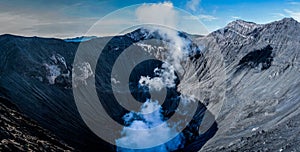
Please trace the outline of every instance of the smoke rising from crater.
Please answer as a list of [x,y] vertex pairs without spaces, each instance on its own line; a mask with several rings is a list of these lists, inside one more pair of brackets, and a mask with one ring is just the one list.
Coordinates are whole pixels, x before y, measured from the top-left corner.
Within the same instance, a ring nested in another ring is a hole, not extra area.
[[[173,9],[173,4],[169,2],[153,4],[145,4],[136,9],[136,16],[139,21],[143,23],[166,26],[164,27],[159,26],[153,27],[145,27],[149,33],[149,34],[158,33],[162,40],[167,50],[164,55],[165,59],[161,68],[157,68],[153,71],[156,76],[152,78],[148,76],[140,76],[139,85],[146,86],[151,90],[155,90],[159,91],[163,88],[172,88],[176,87],[176,79],[180,79],[175,74],[176,71],[180,76],[184,73],[184,69],[181,64],[188,56],[189,51],[188,49],[191,42],[188,41],[184,38],[179,36],[179,31],[169,28],[170,27],[174,28],[177,24],[177,12]],[[184,144],[183,136],[167,123],[163,119],[162,109],[158,102],[148,99],[142,106],[139,113],[129,112],[122,118],[128,126],[124,127],[121,134],[124,136],[116,140],[117,147],[119,145],[118,151],[140,151],[137,149],[125,149],[120,147],[149,147],[151,151],[171,151],[177,149]],[[160,146],[154,145],[158,141],[171,141],[166,143],[162,142]],[[175,133],[179,135],[172,139]],[[146,111],[147,115],[143,115]]]

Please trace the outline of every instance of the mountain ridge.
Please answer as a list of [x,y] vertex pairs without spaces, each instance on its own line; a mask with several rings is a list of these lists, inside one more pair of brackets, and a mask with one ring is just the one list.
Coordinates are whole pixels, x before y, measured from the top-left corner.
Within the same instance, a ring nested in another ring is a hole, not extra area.
[[[262,25],[256,25],[246,22],[248,28],[244,28],[238,23],[213,32],[203,37],[195,37],[191,40],[201,47],[202,55],[196,58],[192,58],[183,64],[187,69],[178,89],[182,94],[192,95],[210,109],[214,109],[218,102],[224,102],[222,109],[218,115],[217,121],[219,129],[217,133],[201,150],[206,151],[250,150],[250,144],[258,150],[265,148],[263,143],[257,143],[257,140],[271,142],[270,139],[276,139],[282,136],[287,141],[297,141],[298,137],[288,138],[283,133],[289,128],[280,128],[276,126],[293,125],[298,123],[297,117],[291,117],[300,115],[297,111],[299,98],[299,87],[300,81],[298,77],[300,71],[299,58],[300,28],[299,23],[292,19],[285,19]],[[115,147],[102,141],[86,128],[77,111],[70,88],[72,67],[76,66],[88,68],[87,64],[81,65],[73,65],[73,59],[80,43],[66,41],[59,39],[15,36],[11,35],[1,35],[0,40],[0,78],[0,95],[10,99],[23,113],[35,120],[45,128],[51,131],[60,137],[70,145],[79,149],[92,151],[103,146],[108,151],[114,151]],[[111,64],[111,58],[116,58],[115,51],[120,54],[122,50],[141,39],[133,40],[125,35],[113,38],[111,46],[106,48],[112,48],[115,52],[108,51],[101,67]],[[92,51],[102,47],[103,40],[109,38],[97,38],[82,43],[84,47]],[[287,142],[281,142],[274,140],[272,144],[267,145],[269,150],[278,150],[283,147],[287,147],[291,150],[298,150],[296,145],[289,147]],[[151,51],[151,47],[134,46],[147,51]],[[293,126],[293,132],[298,133],[300,129]],[[87,80],[96,75],[88,75]],[[160,50],[154,49],[154,54]],[[274,130],[280,130],[277,135]],[[256,141],[255,145],[250,143]],[[258,56],[253,58],[253,54]]]
[[[269,22],[271,23],[262,24],[258,24],[254,22],[245,20],[239,19],[232,21],[225,26],[224,28],[233,27],[231,26],[238,25],[257,25],[255,26],[266,25],[278,24],[287,23],[293,23],[300,24],[298,21],[293,18],[289,17],[291,18],[285,18],[275,21]],[[34,38],[51,39],[68,40],[68,39],[73,40],[71,39],[80,39],[86,37],[84,36],[80,36],[72,38],[56,38],[48,37],[30,36],[25,36],[14,34],[1,34],[0,37],[15,37],[30,38]],[[86,38],[90,38],[92,39],[96,38],[100,38],[102,37],[93,36],[89,36]],[[219,30],[224,29],[222,28],[211,32],[207,35],[209,35]],[[195,36],[201,36],[203,35],[192,34]],[[190,34],[183,31],[181,32],[188,34]],[[111,36],[103,36],[106,37],[113,37]],[[133,32],[138,29],[136,29],[131,32]],[[75,41],[76,43],[80,43],[79,41],[77,42]],[[119,35],[117,36],[121,36],[123,35]],[[131,33],[130,31],[129,33]]]

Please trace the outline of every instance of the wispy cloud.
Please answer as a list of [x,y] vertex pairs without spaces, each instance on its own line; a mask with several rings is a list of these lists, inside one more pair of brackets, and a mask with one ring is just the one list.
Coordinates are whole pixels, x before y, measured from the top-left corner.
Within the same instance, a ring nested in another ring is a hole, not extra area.
[[[85,34],[90,27],[101,17],[104,16],[105,12],[112,8],[102,9],[98,9],[106,6],[104,1],[101,0],[92,2],[85,1],[85,2],[79,0],[69,1],[68,0],[52,1],[46,4],[35,1],[26,2],[21,0],[17,0],[13,1],[8,1],[0,2],[0,22],[1,26],[0,30],[0,34],[11,34],[29,36],[56,37],[60,38],[81,36]],[[117,24],[116,21],[110,21],[106,24]],[[92,12],[91,10],[97,10],[97,13]]]
[[97,19],[95,18],[75,18],[63,16],[57,17],[57,15],[51,14],[32,14],[26,13],[28,14],[23,14],[11,12],[0,12],[0,23],[2,26],[0,30],[0,34],[12,34],[30,36],[56,37],[62,38],[67,37],[79,36],[84,34],[87,30]]
[[288,9],[284,9],[285,12],[291,17],[298,21],[300,21],[300,12],[293,11]]
[[292,2],[288,2],[288,4],[293,5],[300,5],[300,2],[290,1]]
[[241,19],[241,17],[239,16],[231,16],[232,19]]
[[290,17],[287,13],[283,11],[282,13],[272,13],[268,14],[273,17],[272,18],[276,20],[280,20],[287,17]]
[[214,16],[205,14],[202,14],[197,17],[201,20],[210,21],[217,20],[218,18]]
[[286,15],[282,13],[271,13],[271,15],[275,16],[273,17],[277,17],[281,18],[286,17]]
[[196,11],[198,6],[199,6],[199,5],[201,1],[202,0],[191,0],[187,2],[186,7],[191,10],[194,11]]
[[216,17],[211,15],[205,14],[200,14],[202,15],[192,16],[185,16],[184,19],[187,20],[193,20],[208,21],[213,21],[219,19]]

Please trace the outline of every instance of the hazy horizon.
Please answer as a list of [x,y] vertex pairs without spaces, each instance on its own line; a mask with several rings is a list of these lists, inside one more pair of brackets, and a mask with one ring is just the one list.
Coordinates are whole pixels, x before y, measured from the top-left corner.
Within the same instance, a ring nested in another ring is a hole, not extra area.
[[[126,7],[141,3],[137,0],[120,2],[115,0],[91,0],[85,1],[75,0],[71,2],[66,0],[56,0],[47,2],[47,4],[37,0],[26,2],[19,0],[13,1],[5,0],[0,2],[0,20],[2,27],[0,30],[0,35],[7,34],[26,36],[51,37],[58,38],[71,38],[84,36],[88,31],[96,22],[113,14],[121,9],[128,12],[105,20],[102,32],[90,36],[111,36],[116,35],[115,31],[117,31],[125,26],[134,24],[128,20],[135,20],[131,17],[135,15],[138,8],[126,10]],[[193,16],[179,21],[187,24],[192,20],[199,20],[207,30],[206,34],[221,28],[225,27],[228,23],[238,19],[263,24],[279,20],[287,17],[291,17],[298,21],[300,20],[300,1],[290,0],[270,1],[272,0],[257,0],[249,2],[245,2],[241,0],[231,0],[224,2],[220,1],[194,0],[183,1],[175,0],[170,1],[150,0],[143,3],[144,5],[151,6],[150,2],[154,5],[171,5],[172,8],[187,12]],[[202,35],[206,32],[198,30],[190,24],[188,29],[183,31],[191,34]],[[160,12],[156,15],[162,14],[167,16],[169,12]],[[182,30],[186,25],[181,26]]]

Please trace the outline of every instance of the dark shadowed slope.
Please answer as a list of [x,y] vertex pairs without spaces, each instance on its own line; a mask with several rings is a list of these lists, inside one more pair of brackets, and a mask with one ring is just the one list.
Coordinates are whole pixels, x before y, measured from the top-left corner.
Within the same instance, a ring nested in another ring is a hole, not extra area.
[[[223,102],[222,110],[215,115],[218,129],[217,133],[202,147],[202,151],[226,151],[237,150],[241,151],[258,150],[274,151],[285,150],[300,150],[298,145],[300,128],[298,127],[300,114],[300,76],[300,49],[300,24],[296,21],[289,18],[263,25],[239,20],[231,23],[227,26],[208,35],[199,37],[193,36],[193,40],[201,47],[202,53],[191,55],[188,61],[182,64],[186,69],[185,73],[179,84],[177,90],[180,94],[192,96],[208,108],[214,110],[219,103]],[[27,38],[3,34],[0,38],[0,96],[8,98],[26,115],[36,121],[42,126],[49,130],[72,146],[81,150],[95,151],[100,149],[104,151],[114,151],[115,147],[104,142],[93,134],[85,125],[78,114],[74,101],[71,86],[71,72],[73,67],[79,67],[88,68],[89,64],[73,65],[73,59],[79,44],[56,39]],[[112,64],[112,59],[125,47],[139,40],[139,35],[133,33],[114,38],[113,45],[106,46],[109,51],[103,56],[107,59],[98,63],[105,69],[98,69],[101,73],[96,73],[97,78],[106,77],[110,72],[108,66]],[[96,38],[83,43],[87,50],[92,52],[104,47],[104,43],[109,38]],[[111,79],[98,79],[99,83],[104,84],[98,91],[100,95],[105,94]],[[147,52],[153,50],[155,55],[158,51],[154,44],[145,46],[138,43],[134,47],[143,49]],[[202,143],[200,139],[190,145],[186,150],[193,150],[192,146]],[[96,75],[93,73],[87,73],[86,79]],[[112,111],[120,110],[111,105]],[[127,111],[121,113],[113,113],[120,116]]]
[[71,84],[71,72],[73,59],[78,45],[78,43],[68,43],[62,40],[54,39],[37,38],[37,37],[28,38],[9,35],[0,36],[0,63],[1,67],[0,78],[0,87],[0,95],[8,98],[26,115],[39,123],[43,127],[49,130],[68,143],[76,148],[90,150],[105,144],[85,126],[78,113],[73,98]]
[[[28,38],[9,35],[4,35],[0,37],[0,51],[1,49],[0,59],[1,70],[0,77],[1,95],[9,98],[27,115],[38,122],[45,128],[53,132],[59,137],[77,149],[84,151],[96,151],[100,150],[109,151],[114,151],[116,147],[103,141],[90,131],[81,119],[74,102],[71,86],[72,72],[73,67],[80,69],[92,66],[87,62],[77,65],[73,65],[73,59],[79,43],[67,42],[58,39]],[[138,30],[133,32],[142,34],[134,37],[130,34],[113,38],[105,48],[103,55],[105,57],[97,65],[96,75],[98,82],[98,92],[107,107],[116,120],[122,121],[121,118],[127,111],[120,110],[111,97],[112,93],[109,89],[110,81],[110,71],[114,61],[125,48],[147,38],[141,37],[144,34]],[[200,149],[215,133],[218,125],[214,124],[207,134],[202,135],[197,132],[198,126],[206,109],[204,105],[200,103],[199,109],[195,116],[195,120],[187,127],[184,134],[187,138],[185,145],[187,149]],[[87,53],[93,53],[104,47],[104,43],[109,38],[98,38],[83,43]],[[88,72],[84,79],[90,79],[96,73]],[[86,85],[82,79],[78,85],[79,87]],[[141,46],[136,45],[136,48],[148,51]],[[170,111],[175,111],[174,106],[169,107]],[[158,35],[151,36],[146,39],[151,39]],[[160,44],[154,43],[150,45],[156,46]],[[171,112],[165,114],[171,116]],[[153,51],[157,53],[157,48]],[[194,59],[191,55],[191,60]],[[147,70],[147,67],[142,68]]]
[[0,151],[59,151],[74,151],[74,148],[69,146],[59,139],[54,135],[48,131],[39,126],[36,122],[25,116],[19,111],[12,102],[4,98],[0,98],[0,142]]

